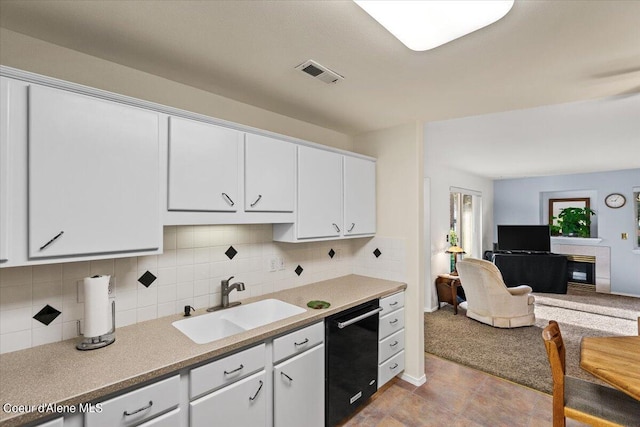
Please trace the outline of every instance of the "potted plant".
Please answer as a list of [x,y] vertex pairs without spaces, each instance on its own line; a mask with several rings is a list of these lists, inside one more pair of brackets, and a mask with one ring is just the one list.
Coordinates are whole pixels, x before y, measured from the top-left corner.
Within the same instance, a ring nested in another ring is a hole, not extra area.
[[553,217],[553,219],[557,219],[557,225],[552,225],[552,234],[560,233],[562,236],[569,237],[590,237],[591,216],[596,214],[593,210],[587,207],[580,208],[576,207],[569,207],[561,210],[561,211],[557,217]]

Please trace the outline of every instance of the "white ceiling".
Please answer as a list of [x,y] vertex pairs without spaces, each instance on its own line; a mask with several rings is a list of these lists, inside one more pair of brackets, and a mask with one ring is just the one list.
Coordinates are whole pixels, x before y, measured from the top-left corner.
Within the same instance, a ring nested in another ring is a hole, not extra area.
[[[351,1],[220,1],[158,0],[136,1],[0,0],[0,26],[8,29],[344,133],[353,135],[415,121],[434,121],[640,92],[640,1],[594,0],[562,0],[540,1],[518,0],[509,14],[495,24],[433,50],[419,53],[409,50]],[[315,60],[345,76],[345,81],[329,86],[293,69],[308,58]],[[622,164],[617,160],[600,159],[599,170],[639,167],[639,162]],[[543,159],[526,157],[521,169]],[[627,152],[630,146],[611,146],[612,151]],[[499,157],[493,170],[500,167]]]

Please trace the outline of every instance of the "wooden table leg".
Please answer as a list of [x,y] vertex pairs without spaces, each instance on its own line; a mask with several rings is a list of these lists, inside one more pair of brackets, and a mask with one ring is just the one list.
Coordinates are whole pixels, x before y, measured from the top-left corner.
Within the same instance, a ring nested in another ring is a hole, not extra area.
[[457,287],[456,285],[458,281],[457,280],[453,280],[450,284],[452,303],[454,310],[454,315],[458,315],[458,308],[457,291]]

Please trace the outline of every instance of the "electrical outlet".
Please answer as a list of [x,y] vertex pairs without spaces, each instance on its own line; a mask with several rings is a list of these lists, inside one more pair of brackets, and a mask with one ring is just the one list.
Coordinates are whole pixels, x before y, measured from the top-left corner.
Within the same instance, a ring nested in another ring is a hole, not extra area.
[[277,269],[278,264],[276,258],[271,258],[268,263],[268,271],[273,272],[275,272]]
[[108,293],[109,297],[115,297],[115,286],[116,280],[115,276],[111,276],[110,279],[108,286]]
[[282,257],[278,257],[280,258],[277,258],[278,269],[280,270],[284,270],[285,269],[285,265],[284,260]]

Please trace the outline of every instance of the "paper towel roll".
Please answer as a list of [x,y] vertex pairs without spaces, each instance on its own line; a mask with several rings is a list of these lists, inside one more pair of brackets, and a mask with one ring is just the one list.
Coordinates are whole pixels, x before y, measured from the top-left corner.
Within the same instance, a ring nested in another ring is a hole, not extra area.
[[83,335],[86,337],[97,337],[105,334],[111,330],[111,313],[109,309],[109,302],[108,287],[111,276],[105,275],[103,276],[95,276],[85,278],[83,283],[85,304],[84,309],[84,331]]

